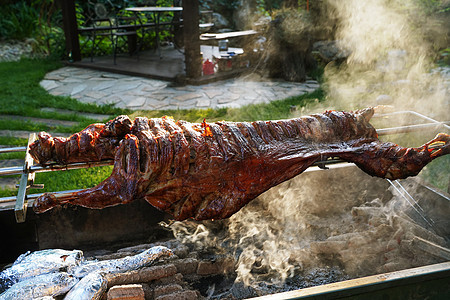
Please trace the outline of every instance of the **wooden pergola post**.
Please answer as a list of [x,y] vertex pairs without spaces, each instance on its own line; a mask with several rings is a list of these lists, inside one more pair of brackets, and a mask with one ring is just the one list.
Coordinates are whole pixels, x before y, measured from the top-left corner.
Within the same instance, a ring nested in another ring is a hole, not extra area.
[[61,4],[62,13],[63,27],[65,36],[66,52],[70,57],[71,60],[76,61],[81,61],[81,54],[78,33],[77,22],[75,8],[75,4],[74,0],[59,0],[60,6]]
[[201,77],[202,67],[202,59],[200,49],[200,42],[199,19],[199,0],[183,0],[183,21],[185,56],[185,62],[186,74],[187,78],[195,79]]

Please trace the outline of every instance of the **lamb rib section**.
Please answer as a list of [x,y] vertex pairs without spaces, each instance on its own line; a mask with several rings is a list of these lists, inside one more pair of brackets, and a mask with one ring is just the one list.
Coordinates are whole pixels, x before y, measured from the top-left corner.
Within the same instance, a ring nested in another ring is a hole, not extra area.
[[172,215],[177,220],[192,218],[199,220],[227,218],[265,191],[301,173],[315,162],[331,157],[338,157],[349,162],[353,162],[370,175],[384,178],[397,179],[417,175],[423,167],[435,158],[450,152],[450,135],[441,133],[431,141],[418,148],[406,148],[378,140],[376,131],[369,121],[375,111],[371,107],[354,112],[327,111],[323,113],[289,120],[244,122],[191,123],[183,121],[175,121],[168,117],[151,119],[137,118],[132,122],[127,116],[120,116],[104,125],[95,124],[65,140],[41,133],[38,140],[29,148],[33,157],[41,163],[52,161],[63,162],[94,161],[114,157],[114,167],[111,176],[95,187],[63,196],[47,193],[34,202],[34,212],[41,213],[65,203],[92,208],[103,208],[143,198],[153,206]]

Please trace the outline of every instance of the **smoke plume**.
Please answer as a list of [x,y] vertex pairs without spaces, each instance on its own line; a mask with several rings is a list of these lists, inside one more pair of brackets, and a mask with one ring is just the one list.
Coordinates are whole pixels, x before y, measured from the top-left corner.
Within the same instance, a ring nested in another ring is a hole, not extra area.
[[[354,109],[369,105],[389,104],[394,106],[396,110],[414,110],[442,120],[447,120],[450,106],[449,97],[449,78],[443,78],[439,72],[431,72],[436,54],[436,49],[446,42],[447,34],[444,27],[448,24],[432,19],[431,15],[426,15],[424,8],[418,5],[419,1],[410,0],[400,1],[373,0],[369,1],[350,0],[346,1],[328,0],[329,12],[337,23],[335,36],[341,48],[350,53],[345,63],[338,65],[329,64],[325,70],[326,87],[329,100],[328,104],[338,109]],[[431,32],[425,24],[432,24],[435,30]]]

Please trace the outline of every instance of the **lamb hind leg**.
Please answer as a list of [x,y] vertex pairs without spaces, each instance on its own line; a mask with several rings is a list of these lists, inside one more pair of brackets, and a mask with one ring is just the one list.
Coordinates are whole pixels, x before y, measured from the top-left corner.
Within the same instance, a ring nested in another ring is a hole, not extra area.
[[68,203],[79,206],[96,209],[123,204],[133,201],[137,196],[137,188],[139,161],[138,141],[136,137],[131,135],[127,135],[120,145],[116,153],[114,168],[111,176],[96,186],[92,188],[70,193],[59,194],[45,193],[34,201],[33,206],[33,210],[37,213],[43,213],[55,207]]
[[440,133],[432,140],[418,148],[406,148],[390,143],[386,143],[374,142],[363,146],[360,151],[356,151],[339,155],[343,159],[354,163],[363,170],[370,175],[393,180],[406,178],[410,176],[415,176],[429,163],[436,158],[450,153],[450,135],[444,133]]

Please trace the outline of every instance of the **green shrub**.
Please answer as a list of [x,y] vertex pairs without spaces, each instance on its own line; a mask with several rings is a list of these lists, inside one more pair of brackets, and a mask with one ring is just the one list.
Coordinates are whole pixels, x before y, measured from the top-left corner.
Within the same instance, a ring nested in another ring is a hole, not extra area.
[[39,16],[39,12],[36,8],[29,5],[25,1],[21,1],[16,3],[5,5],[0,10],[0,38],[9,39],[22,40],[26,38],[33,37],[37,32],[37,25]]
[[62,18],[60,9],[56,8],[55,0],[35,0],[33,1],[21,1],[4,5],[0,8],[0,38],[8,40],[23,40],[29,38],[35,41],[33,44],[33,53],[47,56],[50,55],[61,58],[64,52],[64,34],[62,28]]

